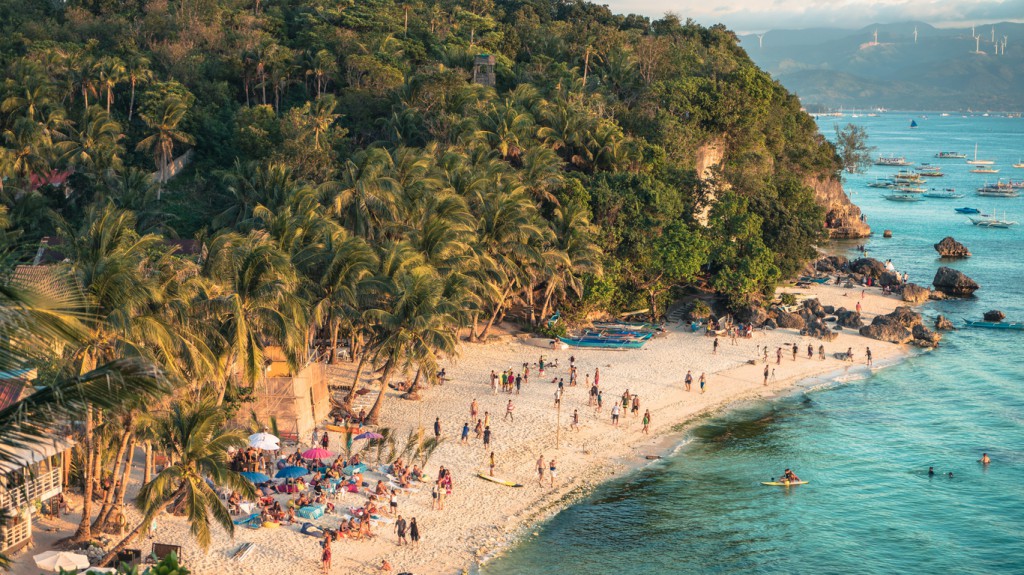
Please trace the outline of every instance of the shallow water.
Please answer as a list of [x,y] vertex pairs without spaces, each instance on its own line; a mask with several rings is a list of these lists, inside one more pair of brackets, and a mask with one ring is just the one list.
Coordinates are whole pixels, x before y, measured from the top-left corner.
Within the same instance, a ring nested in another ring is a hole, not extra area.
[[[674,456],[598,488],[592,495],[554,517],[529,538],[480,569],[486,575],[541,573],[634,574],[669,573],[890,573],[905,572],[1024,573],[1024,366],[1020,360],[1024,333],[963,328],[945,337],[942,347],[857,380],[804,390],[771,402],[756,403],[701,422],[692,432],[689,443]],[[891,203],[863,184],[896,169],[879,167],[849,179],[847,187],[879,235],[867,242],[871,257],[889,258],[916,283],[928,285],[938,265],[951,265],[977,280],[983,288],[970,300],[929,303],[922,308],[927,320],[942,312],[959,324],[963,317],[979,319],[984,310],[999,308],[1012,320],[1024,321],[1024,228],[978,229],[952,208],[968,205],[1024,222],[1023,199],[979,198],[972,192],[990,176],[970,174],[963,160],[934,160],[934,152],[955,150],[973,156],[974,140],[979,141],[979,157],[997,160],[1000,176],[1024,179],[1024,171],[1009,166],[1024,154],[1024,119],[915,116],[921,127],[909,131],[910,115],[890,114],[875,118],[839,119],[864,124],[879,153],[903,155],[912,161],[942,164],[948,176],[927,181],[928,187],[954,187],[968,195],[962,200],[928,200],[915,204]],[[931,244],[952,234],[975,253],[971,259],[940,263]],[[788,466],[811,484],[789,488],[761,486]],[[983,450],[994,461],[987,469],[976,462]],[[895,232],[891,241],[879,237],[885,227]],[[836,119],[821,120],[828,136]],[[932,465],[939,475],[926,475]]]

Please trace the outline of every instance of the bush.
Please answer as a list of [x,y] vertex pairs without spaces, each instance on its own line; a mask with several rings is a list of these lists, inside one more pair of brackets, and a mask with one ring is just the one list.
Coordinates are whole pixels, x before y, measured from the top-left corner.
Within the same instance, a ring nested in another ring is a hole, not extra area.
[[780,300],[783,306],[788,306],[794,305],[797,303],[796,296],[790,293],[784,293],[780,295]]
[[709,306],[703,300],[697,300],[692,305],[688,313],[691,320],[704,319],[710,317],[712,312]]

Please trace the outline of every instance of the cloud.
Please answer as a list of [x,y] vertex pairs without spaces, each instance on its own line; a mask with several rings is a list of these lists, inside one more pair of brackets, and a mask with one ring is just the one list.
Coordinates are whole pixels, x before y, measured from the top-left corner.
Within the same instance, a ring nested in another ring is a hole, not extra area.
[[637,13],[656,18],[667,12],[674,12],[684,19],[691,18],[704,25],[720,23],[740,32],[764,31],[769,29],[823,27],[858,28],[869,24],[913,21],[925,21],[939,26],[960,25],[991,21],[1024,21],[1024,0],[939,1],[935,0],[708,0],[689,2],[682,0],[596,0],[607,4],[615,13]]

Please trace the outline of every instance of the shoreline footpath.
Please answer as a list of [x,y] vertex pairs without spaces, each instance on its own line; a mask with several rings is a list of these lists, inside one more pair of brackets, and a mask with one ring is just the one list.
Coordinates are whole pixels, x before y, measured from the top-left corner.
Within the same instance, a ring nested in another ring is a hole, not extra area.
[[[442,386],[423,389],[422,401],[404,401],[391,389],[383,410],[382,427],[391,427],[400,444],[417,428],[430,435],[435,418],[441,418],[443,441],[424,467],[428,477],[435,477],[440,464],[451,470],[455,484],[444,511],[433,510],[429,483],[399,498],[399,514],[418,519],[423,539],[418,547],[397,546],[392,523],[379,523],[371,541],[342,540],[334,544],[332,574],[376,573],[384,558],[398,571],[419,574],[466,573],[528,535],[535,526],[590,493],[594,487],[651,463],[645,455],[666,455],[678,450],[696,421],[752,400],[772,399],[812,380],[825,384],[846,376],[859,377],[865,372],[864,349],[870,346],[877,366],[898,361],[915,349],[866,338],[847,328],[834,341],[825,343],[789,329],[755,331],[752,339],[721,338],[717,355],[712,353],[712,338],[690,332],[687,326],[673,325],[666,336],[653,339],[643,349],[621,352],[582,349],[552,350],[535,345],[543,341],[505,337],[483,344],[463,344],[460,357],[447,364],[448,381]],[[182,545],[185,565],[198,575],[223,572],[274,575],[320,569],[319,539],[300,535],[297,526],[253,530],[238,525],[233,540],[215,526],[210,549],[204,553],[196,545],[183,518],[161,514],[152,542]],[[782,291],[818,298],[822,304],[852,308],[860,301],[865,322],[905,304],[896,296],[883,295],[878,288],[853,289],[815,284],[805,289],[786,288]],[[515,489],[474,477],[487,469],[488,452],[471,432],[468,445],[458,440],[473,398],[491,417],[497,476],[523,484]],[[640,418],[623,411],[619,427],[611,426],[610,407],[626,389],[641,397],[640,414],[650,408],[653,420],[650,435],[642,435]],[[490,392],[490,370],[521,369],[523,362],[531,363],[531,376],[519,395]],[[582,381],[599,367],[605,406],[600,414],[587,405],[587,387]],[[346,494],[335,502],[339,510],[311,523],[335,529],[347,507],[362,506],[363,495]],[[557,459],[559,474],[553,489],[546,468],[544,487],[538,485],[535,461],[540,456]],[[566,379],[559,435],[556,431],[553,378]],[[769,369],[777,372],[768,386],[762,385],[764,362],[749,363],[766,344],[769,348]],[[331,372],[336,384],[351,384],[354,366],[344,364]],[[243,562],[231,560],[231,553],[246,541],[256,546]],[[581,385],[568,388],[569,356],[575,356]],[[541,355],[559,365],[538,378],[535,364]],[[13,572],[17,575],[36,575],[33,571],[20,556]],[[857,361],[849,363],[831,356],[852,347]],[[696,382],[702,371],[708,374],[708,389],[701,395]],[[693,390],[684,392],[683,380],[688,368],[694,374]],[[580,431],[569,429],[573,409],[581,413]],[[515,405],[514,421],[503,420],[509,398]],[[331,449],[337,449],[344,440],[332,432]],[[817,359],[817,346],[825,345],[827,360]],[[808,343],[815,347],[815,359],[805,357]],[[775,349],[786,347],[781,363],[777,363]],[[798,358],[792,360],[791,344],[798,344]],[[147,549],[149,540],[137,544]]]

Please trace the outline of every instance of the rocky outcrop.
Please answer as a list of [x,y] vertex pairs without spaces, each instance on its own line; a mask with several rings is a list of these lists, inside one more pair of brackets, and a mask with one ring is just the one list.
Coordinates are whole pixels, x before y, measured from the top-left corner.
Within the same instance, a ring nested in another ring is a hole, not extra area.
[[971,253],[964,245],[957,241],[952,236],[948,236],[935,245],[934,243],[934,248],[942,258],[959,258],[970,257]]
[[849,267],[852,272],[865,276],[869,276],[878,279],[887,271],[884,263],[874,258],[860,258],[850,263]]
[[904,284],[902,291],[902,301],[914,304],[918,304],[929,300],[932,291],[913,283]]
[[952,322],[948,320],[945,316],[939,315],[935,321],[935,329],[942,330],[956,330]]
[[933,348],[938,346],[942,336],[941,335],[930,330],[922,324],[913,326],[912,333],[914,340],[914,344],[923,348]]
[[755,305],[750,305],[739,309],[734,314],[735,319],[740,322],[759,326],[763,324],[768,319],[768,315],[766,311],[763,307]]
[[772,330],[775,329],[779,326],[778,325],[774,319],[770,318],[769,318],[761,325],[766,329]]
[[841,308],[835,311],[837,320],[835,324],[839,327],[843,327],[847,328],[858,329],[864,325],[860,313],[854,310],[848,310],[845,308]]
[[901,306],[889,314],[876,316],[871,324],[860,329],[860,334],[878,340],[901,344],[910,342],[914,339],[912,330],[914,326],[921,325],[921,316],[910,308]]
[[827,341],[833,341],[838,335],[831,330],[822,319],[815,319],[807,324],[807,326],[801,333],[808,336],[813,337]]
[[956,270],[942,265],[937,271],[932,283],[937,290],[949,296],[958,297],[969,297],[980,287],[976,282],[961,272]]
[[846,257],[837,255],[823,257],[815,263],[815,270],[827,273],[846,271],[849,265],[849,261]]
[[803,329],[806,325],[805,319],[800,315],[783,311],[779,311],[776,316],[775,320],[778,326],[782,328],[795,329]]
[[863,221],[860,208],[852,203],[842,188],[841,180],[833,176],[820,177],[807,177],[803,183],[813,190],[816,203],[823,207],[826,213],[825,220],[825,226],[832,238],[860,238],[870,236],[871,230],[867,223]]
[[879,276],[878,283],[880,286],[893,288],[899,286],[901,282],[900,276],[894,272],[886,271]]
[[1002,321],[1006,317],[1004,313],[999,310],[991,310],[983,313],[983,319],[986,321],[995,322]]

